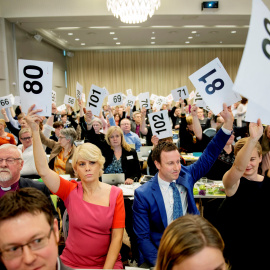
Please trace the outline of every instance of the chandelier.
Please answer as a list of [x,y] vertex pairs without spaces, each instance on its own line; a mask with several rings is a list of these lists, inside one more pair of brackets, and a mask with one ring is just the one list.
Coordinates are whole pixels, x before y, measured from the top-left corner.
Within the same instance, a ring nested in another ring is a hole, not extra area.
[[107,7],[110,12],[111,9],[111,11],[116,18],[120,17],[121,22],[132,24],[141,23],[147,20],[147,17],[151,18],[156,10],[159,8],[160,4],[160,0],[107,0]]

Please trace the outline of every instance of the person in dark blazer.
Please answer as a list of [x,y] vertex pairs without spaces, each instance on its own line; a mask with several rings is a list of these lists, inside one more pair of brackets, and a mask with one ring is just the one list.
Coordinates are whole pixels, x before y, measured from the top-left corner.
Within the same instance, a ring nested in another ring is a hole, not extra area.
[[224,109],[221,113],[225,121],[222,128],[210,142],[198,161],[188,166],[182,166],[180,162],[180,155],[177,146],[169,142],[165,142],[157,145],[153,150],[152,156],[156,166],[159,171],[153,178],[143,185],[135,190],[133,209],[133,225],[134,231],[137,236],[137,241],[140,253],[139,265],[145,268],[154,266],[156,262],[158,248],[161,237],[166,227],[175,219],[188,213],[193,214],[200,214],[196,206],[193,194],[193,187],[196,182],[208,172],[215,161],[231,135],[233,123],[233,116],[224,103]]

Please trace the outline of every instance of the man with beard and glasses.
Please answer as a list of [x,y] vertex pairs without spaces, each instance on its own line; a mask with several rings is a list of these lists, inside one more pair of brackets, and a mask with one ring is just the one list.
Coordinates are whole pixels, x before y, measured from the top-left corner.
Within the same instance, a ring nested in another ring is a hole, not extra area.
[[[20,178],[20,173],[23,167],[24,162],[22,158],[22,154],[20,150],[14,145],[8,144],[0,146],[0,197],[2,197],[5,193],[9,191],[14,191],[26,187],[32,187],[36,188],[41,191],[47,196],[51,203],[53,205],[50,195],[51,194],[49,190],[44,183],[21,177]],[[54,212],[54,216],[58,219],[58,214],[53,206]]]

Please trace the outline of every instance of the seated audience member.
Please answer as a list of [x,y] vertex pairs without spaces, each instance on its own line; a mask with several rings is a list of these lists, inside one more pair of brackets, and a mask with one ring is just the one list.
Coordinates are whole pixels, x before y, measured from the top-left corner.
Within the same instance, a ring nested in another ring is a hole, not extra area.
[[241,127],[246,126],[245,117],[246,117],[247,105],[248,101],[247,99],[243,97],[240,103],[237,107],[235,118],[236,118],[236,123],[237,127]]
[[[204,176],[208,178],[208,179],[215,180],[222,180],[222,179],[224,175],[232,166],[234,162],[235,158],[234,152],[234,148],[232,144],[234,141],[234,137],[235,139],[234,133],[232,133],[231,136],[224,147],[220,154],[208,173]],[[220,125],[217,129],[217,133],[221,127]]]
[[197,215],[187,215],[179,218],[172,222],[166,229],[161,239],[157,257],[157,262],[155,270],[197,270],[201,269],[218,270],[226,270],[227,268],[223,255],[224,243],[220,234],[214,226],[201,216]]
[[92,119],[90,123],[94,130],[96,134],[100,134],[102,140],[103,139],[104,141],[105,136],[102,132],[101,134],[101,130],[103,126],[102,122],[99,118],[96,118]]
[[15,270],[23,269],[26,270],[38,269],[51,270],[67,270],[72,269],[63,265],[58,255],[58,246],[59,238],[58,223],[53,214],[53,207],[42,192],[34,188],[24,188],[15,191],[9,192],[0,198],[0,256],[4,266],[0,264],[0,269]]
[[19,135],[19,140],[23,143],[19,145],[18,148],[22,153],[23,160],[24,162],[23,167],[20,173],[23,177],[27,178],[36,179],[40,178],[38,175],[35,165],[33,154],[33,147],[32,134],[31,129],[27,128],[24,128],[20,130]]
[[225,242],[225,249],[224,256],[229,262],[233,269],[243,269],[247,270],[256,269],[267,269],[269,264],[269,257],[270,247],[269,249],[270,234],[269,230],[270,224],[267,214],[269,210],[270,170],[268,170],[265,176],[258,174],[258,168],[262,158],[262,150],[258,141],[263,133],[263,129],[260,119],[255,123],[250,123],[249,128],[250,137],[240,139],[235,145],[235,161],[231,169],[224,175],[223,180],[226,196],[226,198],[220,209],[217,226]]
[[[57,121],[53,123],[54,132],[52,132],[52,135],[48,138],[55,141],[55,142],[59,142],[58,141],[60,134],[60,130],[64,128],[63,124],[61,121]],[[46,149],[46,153],[49,154],[51,153],[51,149],[47,147]]]
[[198,118],[197,113],[198,107],[197,109],[196,105],[192,105],[191,109],[191,113],[192,114],[187,117],[185,115],[183,109],[183,100],[181,103],[181,108],[182,112],[181,117],[181,124],[179,129],[180,147],[181,152],[191,153],[196,152],[203,152],[203,151],[209,142],[210,141],[209,137],[202,132],[202,128]]
[[198,116],[199,121],[201,125],[203,132],[206,129],[211,127],[211,119],[207,118],[204,117],[204,110],[202,108],[198,108],[197,114]]
[[180,126],[181,120],[181,108],[179,106],[179,102],[177,102],[175,106],[172,109],[169,114],[170,117],[172,121],[172,129],[178,130]]
[[141,137],[140,128],[142,118],[142,114],[138,111],[134,111],[136,112],[133,112],[133,120],[131,122],[131,131],[135,133],[140,137]]
[[36,113],[42,110],[34,110],[32,105],[26,118],[32,130],[34,146],[34,156],[37,169],[44,182],[52,192],[59,196],[64,202],[68,212],[69,218],[69,228],[68,237],[65,244],[65,248],[61,256],[63,263],[71,267],[79,268],[110,269],[120,269],[123,267],[119,253],[122,243],[123,233],[125,225],[125,218],[123,194],[121,189],[117,187],[108,185],[99,181],[99,177],[103,174],[103,167],[105,160],[99,148],[92,144],[88,143],[78,146],[73,156],[72,165],[77,177],[81,181],[67,181],[61,177],[49,168],[46,162],[46,155],[42,151],[42,146],[39,134],[38,122],[42,120]]
[[[18,138],[19,138],[19,132],[21,128],[27,128],[28,126],[24,118],[23,114],[20,114],[18,117],[18,121],[20,125],[20,127],[16,127],[12,124],[8,118],[5,110],[3,108],[1,111],[4,117],[7,128],[11,131],[10,132]],[[20,144],[19,140],[18,143],[19,144]]]
[[[29,179],[21,177],[19,172],[22,170],[24,163],[23,159],[22,154],[15,145],[8,144],[0,146],[0,197],[2,197],[5,193],[9,191],[14,191],[26,187],[33,187],[43,192],[47,196],[53,206],[52,200],[51,202],[50,192],[47,187],[43,183]],[[54,214],[58,219],[58,214],[54,208]]]
[[121,118],[120,120],[120,114],[118,113],[114,113],[114,119],[116,126],[119,126],[120,122]]
[[[147,160],[147,164],[149,168],[149,171],[150,175],[155,175],[158,171],[158,170],[155,165],[152,158],[152,154],[153,150],[150,151],[152,152],[150,152]],[[173,138],[171,137],[160,139],[155,135],[152,137],[153,148],[157,146],[159,144],[164,142],[164,141],[173,143]],[[182,165],[186,165],[186,163],[184,159],[180,156]]]
[[13,135],[13,134],[6,132],[5,133],[6,124],[4,119],[0,119],[0,146],[4,144],[12,144],[16,145],[17,144],[15,139]]
[[140,130],[141,134],[146,136],[146,145],[148,146],[152,146],[152,135],[153,137],[152,131],[150,125],[148,125],[146,124],[147,116],[147,111],[145,107],[142,107],[141,111],[142,117],[141,125],[140,126]]
[[201,156],[198,161],[188,166],[181,166],[180,155],[177,147],[172,143],[165,142],[157,145],[153,150],[152,158],[159,172],[153,178],[143,185],[135,190],[133,209],[133,220],[134,231],[137,236],[137,241],[140,252],[140,258],[139,265],[144,263],[148,266],[154,266],[156,262],[157,252],[162,234],[167,226],[175,219],[188,213],[193,214],[200,214],[196,206],[193,194],[193,188],[196,181],[197,181],[208,172],[220,153],[232,133],[233,117],[225,104],[223,106],[224,110],[221,113],[225,121],[222,128],[210,142]]
[[60,130],[60,134],[58,140],[60,141],[56,142],[51,139],[46,138],[43,134],[44,133],[40,132],[40,135],[42,143],[48,147],[52,149],[49,159],[49,167],[60,175],[65,174],[70,174],[71,178],[75,176],[74,171],[71,164],[72,160],[72,157],[76,148],[74,144],[75,139],[76,140],[77,136],[76,131],[72,128],[66,128]]
[[135,144],[135,148],[137,152],[139,152],[142,145],[140,141],[140,140],[139,136],[135,133],[131,131],[131,124],[130,120],[125,118],[126,119],[122,119],[120,123],[120,126],[123,132],[125,140],[128,144]]
[[266,126],[264,130],[263,135],[260,139],[260,141],[262,149],[262,162],[261,166],[262,170],[262,174],[264,175],[266,170],[268,170],[270,167],[270,125]]

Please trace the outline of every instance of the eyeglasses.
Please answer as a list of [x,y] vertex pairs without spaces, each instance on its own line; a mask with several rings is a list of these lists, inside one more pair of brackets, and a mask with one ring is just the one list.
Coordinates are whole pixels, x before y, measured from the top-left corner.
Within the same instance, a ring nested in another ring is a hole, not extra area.
[[14,164],[16,160],[21,160],[21,158],[8,158],[6,159],[0,158],[0,164],[2,164],[4,160],[5,160],[8,165],[13,165]]
[[23,245],[14,246],[9,248],[2,251],[1,251],[0,255],[3,256],[1,257],[7,260],[11,260],[22,255],[24,246],[27,246],[33,251],[41,249],[48,245],[51,234],[51,233],[53,230],[53,225],[51,225],[50,230],[48,236],[46,236],[32,240],[29,242]]
[[19,138],[24,141],[26,140],[29,140],[33,137],[26,137],[24,138]]

